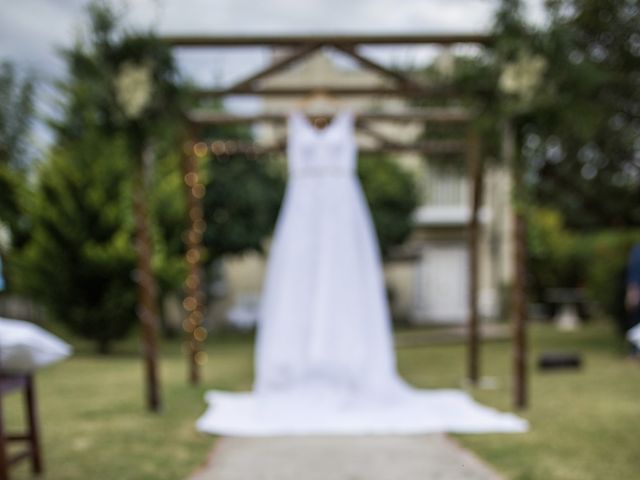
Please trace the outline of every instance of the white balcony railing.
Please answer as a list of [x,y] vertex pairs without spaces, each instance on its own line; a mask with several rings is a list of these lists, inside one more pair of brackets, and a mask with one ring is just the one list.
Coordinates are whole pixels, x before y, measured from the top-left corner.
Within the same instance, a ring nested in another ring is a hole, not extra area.
[[426,197],[425,206],[442,207],[467,206],[469,203],[469,185],[467,179],[462,172],[451,170],[430,169],[430,173],[427,177],[425,188]]
[[[470,221],[470,198],[469,183],[463,171],[450,168],[435,168],[431,167],[426,178],[424,201],[420,207],[414,212],[414,220],[418,225],[431,226],[465,226]],[[481,223],[487,223],[491,217],[491,213],[487,206],[482,206],[479,211],[479,219]]]

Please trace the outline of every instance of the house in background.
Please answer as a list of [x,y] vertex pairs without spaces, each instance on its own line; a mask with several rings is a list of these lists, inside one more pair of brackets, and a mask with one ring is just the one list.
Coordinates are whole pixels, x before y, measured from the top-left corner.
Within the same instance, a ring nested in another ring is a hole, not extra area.
[[[411,253],[394,257],[385,262],[385,277],[391,294],[393,317],[417,324],[462,324],[467,320],[469,283],[467,225],[470,218],[470,188],[465,165],[443,165],[415,153],[392,154],[392,158],[413,175],[420,194],[420,205],[413,217],[415,227],[402,251]],[[479,254],[480,263],[479,294],[479,310],[482,319],[496,319],[502,314],[503,294],[513,275],[512,254],[512,215],[510,197],[510,178],[505,168],[490,164],[486,169],[484,195],[479,215],[480,223]],[[320,51],[280,72],[262,80],[261,87],[303,87],[320,88],[330,86],[385,86],[389,80],[375,72],[360,69],[343,59]],[[238,323],[245,323],[259,297],[265,272],[266,260],[262,255],[252,253],[239,256],[228,256],[222,264],[227,296],[224,307]],[[339,103],[355,111],[403,111],[409,108],[401,98],[340,97]],[[422,133],[423,125],[419,123],[380,122],[372,123],[372,128],[388,137],[409,143]],[[299,107],[299,100],[286,98],[264,98],[261,105],[265,113],[286,112]],[[256,126],[256,142],[270,144],[287,136],[284,128],[265,124]],[[363,146],[376,144],[375,138],[359,132],[358,143]]]

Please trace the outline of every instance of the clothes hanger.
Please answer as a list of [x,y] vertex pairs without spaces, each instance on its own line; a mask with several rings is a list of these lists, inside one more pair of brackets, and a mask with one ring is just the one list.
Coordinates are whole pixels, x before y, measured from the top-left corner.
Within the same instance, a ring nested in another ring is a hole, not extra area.
[[[300,111],[304,114],[313,118],[310,121],[315,127],[321,129],[327,126],[336,112],[342,109],[342,103],[335,97],[330,95],[324,90],[319,89],[312,92],[307,96],[296,102],[296,109]],[[325,108],[317,109],[317,104],[324,104]],[[316,106],[316,110],[311,112],[309,107],[311,107],[315,104]],[[327,104],[331,109],[326,108]]]

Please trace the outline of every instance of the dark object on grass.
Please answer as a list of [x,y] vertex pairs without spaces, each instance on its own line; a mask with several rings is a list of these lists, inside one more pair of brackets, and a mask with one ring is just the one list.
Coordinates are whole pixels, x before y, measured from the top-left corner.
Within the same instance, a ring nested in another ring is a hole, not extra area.
[[538,368],[542,370],[571,369],[579,369],[582,365],[582,360],[580,355],[575,353],[559,352],[546,352],[539,355],[538,362]]

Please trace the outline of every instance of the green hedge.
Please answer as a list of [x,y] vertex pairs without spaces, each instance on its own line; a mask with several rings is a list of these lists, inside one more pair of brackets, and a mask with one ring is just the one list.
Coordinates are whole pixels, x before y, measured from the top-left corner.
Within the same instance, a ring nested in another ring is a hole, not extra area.
[[591,258],[587,263],[585,283],[589,296],[606,314],[616,317],[624,316],[624,306],[623,301],[624,295],[625,269],[631,247],[636,243],[640,242],[640,229],[633,230],[603,231],[588,236],[583,239],[578,238],[577,242],[587,242],[592,253]]
[[531,209],[528,219],[528,263],[530,279],[530,292],[533,300],[545,302],[545,290],[556,287],[584,288],[590,300],[606,315],[619,318],[623,315],[624,271],[630,250],[634,243],[640,242],[640,229],[627,229],[605,230],[586,233],[568,230],[560,214],[553,209]]

